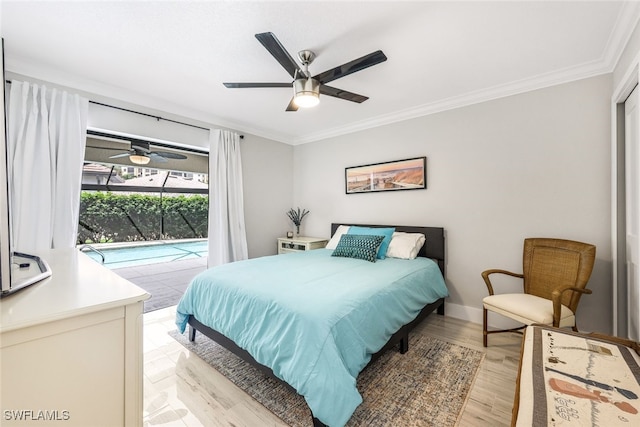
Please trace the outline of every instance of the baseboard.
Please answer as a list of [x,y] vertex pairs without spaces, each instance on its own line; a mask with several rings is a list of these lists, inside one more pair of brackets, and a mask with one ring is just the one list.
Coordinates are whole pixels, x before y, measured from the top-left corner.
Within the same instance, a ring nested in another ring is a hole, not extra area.
[[[459,319],[468,321],[479,324],[482,324],[482,320],[483,310],[480,308],[466,306],[450,303],[445,303],[445,315]],[[521,324],[498,314],[490,312],[488,314],[488,324],[489,328],[504,329],[514,328],[520,326]]]

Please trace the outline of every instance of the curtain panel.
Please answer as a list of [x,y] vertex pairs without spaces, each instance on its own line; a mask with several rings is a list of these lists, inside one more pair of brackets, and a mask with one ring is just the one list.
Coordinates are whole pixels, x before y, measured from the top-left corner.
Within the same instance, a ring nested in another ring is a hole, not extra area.
[[9,176],[12,198],[12,230],[14,245],[17,251],[30,252],[51,248],[75,248],[78,226],[80,193],[85,146],[88,109],[88,100],[78,95],[38,85],[14,80],[11,85],[7,114],[8,118]]
[[248,258],[245,223],[244,216],[242,171],[240,147],[240,139],[238,133],[213,128],[210,132],[209,176],[208,267],[219,265]]

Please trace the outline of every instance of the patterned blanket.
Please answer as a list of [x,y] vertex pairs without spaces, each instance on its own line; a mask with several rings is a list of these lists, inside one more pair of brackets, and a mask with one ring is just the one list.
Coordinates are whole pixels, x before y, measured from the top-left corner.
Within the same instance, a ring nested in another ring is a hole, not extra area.
[[628,347],[603,339],[544,326],[529,326],[526,331],[523,345],[519,389],[516,425],[529,426],[636,426],[640,425],[640,358],[636,352]]

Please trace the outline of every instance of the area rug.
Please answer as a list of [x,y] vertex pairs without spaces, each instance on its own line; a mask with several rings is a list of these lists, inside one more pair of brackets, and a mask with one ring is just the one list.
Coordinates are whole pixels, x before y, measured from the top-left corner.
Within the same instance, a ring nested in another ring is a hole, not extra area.
[[[420,427],[427,426],[454,426],[459,419],[484,354],[479,351],[418,334],[410,334],[410,350],[402,356],[396,348],[388,351],[362,371],[357,380],[357,386],[364,401],[357,409],[348,423],[347,427],[392,426]],[[260,403],[292,427],[305,427],[312,426],[309,410],[303,398],[287,387],[266,375],[198,332],[195,343],[189,342],[186,336],[171,330],[170,335],[217,370]]]

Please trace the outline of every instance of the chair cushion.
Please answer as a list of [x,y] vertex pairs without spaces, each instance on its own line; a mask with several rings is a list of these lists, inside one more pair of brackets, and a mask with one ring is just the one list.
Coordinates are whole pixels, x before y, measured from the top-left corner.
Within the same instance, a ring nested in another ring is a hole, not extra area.
[[[553,321],[553,305],[551,300],[523,293],[516,294],[504,294],[487,296],[483,300],[483,305],[486,309],[513,319],[525,324],[530,325],[536,323],[552,325]],[[560,327],[571,327],[575,325],[575,315],[568,307],[561,305]]]

